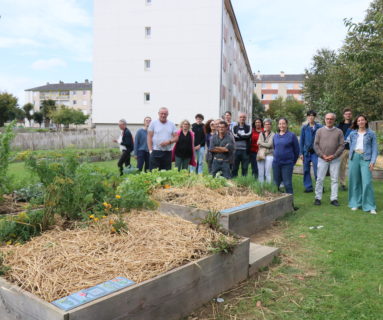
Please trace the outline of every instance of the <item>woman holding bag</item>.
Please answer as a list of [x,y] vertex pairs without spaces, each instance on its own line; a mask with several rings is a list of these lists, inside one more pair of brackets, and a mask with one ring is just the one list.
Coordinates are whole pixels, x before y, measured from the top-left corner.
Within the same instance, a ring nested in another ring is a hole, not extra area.
[[263,183],[266,180],[267,183],[271,183],[271,177],[273,158],[274,147],[273,146],[273,141],[274,133],[271,131],[272,127],[272,122],[270,119],[266,119],[263,121],[264,127],[264,131],[260,135],[257,143],[259,147],[257,155],[258,178],[259,182]]

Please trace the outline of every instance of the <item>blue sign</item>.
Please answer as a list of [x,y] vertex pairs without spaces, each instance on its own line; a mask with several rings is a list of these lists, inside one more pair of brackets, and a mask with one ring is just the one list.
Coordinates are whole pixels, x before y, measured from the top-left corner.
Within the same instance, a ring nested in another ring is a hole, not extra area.
[[247,209],[256,205],[262,204],[266,202],[262,201],[258,201],[260,200],[256,201],[255,201],[243,204],[239,206],[234,207],[226,209],[220,211],[221,214],[229,214],[239,210]]
[[82,290],[78,292],[52,302],[52,304],[65,311],[67,311],[97,299],[112,293],[135,284],[135,282],[126,278],[122,277],[118,277],[116,278],[105,282],[90,288]]

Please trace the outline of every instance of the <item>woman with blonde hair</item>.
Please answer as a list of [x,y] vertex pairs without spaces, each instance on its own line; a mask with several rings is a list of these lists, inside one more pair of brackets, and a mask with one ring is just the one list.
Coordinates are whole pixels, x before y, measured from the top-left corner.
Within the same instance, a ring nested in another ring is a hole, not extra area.
[[265,119],[263,122],[264,127],[264,131],[260,133],[257,143],[259,148],[258,149],[257,157],[258,177],[259,182],[263,183],[265,180],[267,183],[271,183],[271,177],[273,158],[273,154],[274,150],[273,141],[274,134],[272,131],[272,119]]
[[175,161],[175,166],[180,170],[188,169],[189,164],[195,168],[196,164],[194,153],[194,134],[191,128],[190,122],[187,120],[183,120],[180,124],[180,129],[176,132],[179,138],[172,151],[172,161]]

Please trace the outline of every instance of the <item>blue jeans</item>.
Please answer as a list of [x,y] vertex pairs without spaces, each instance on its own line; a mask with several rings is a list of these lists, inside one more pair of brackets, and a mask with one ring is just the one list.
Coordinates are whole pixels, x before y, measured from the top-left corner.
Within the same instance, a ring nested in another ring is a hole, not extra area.
[[145,172],[149,170],[149,163],[150,155],[148,151],[142,150],[138,150],[137,153],[137,168],[141,171],[144,169]]
[[283,183],[287,194],[293,194],[293,190],[292,179],[294,165],[292,164],[279,164],[274,162],[273,165],[273,173],[274,181],[278,188],[279,188],[280,185],[282,181]]
[[252,169],[252,175],[256,178],[258,178],[258,169],[256,157],[257,157],[257,153],[255,152],[250,152],[250,161]]
[[303,181],[305,189],[305,190],[312,191],[313,187],[311,175],[311,163],[312,163],[314,174],[315,180],[316,182],[317,176],[318,156],[314,153],[308,153],[303,155],[303,166],[304,172]]
[[153,150],[150,156],[150,170],[156,169],[163,170],[171,170],[172,164],[172,153],[171,151],[167,151]]
[[222,176],[226,178],[226,179],[230,179],[231,177],[230,167],[230,163],[227,161],[221,161],[214,159],[212,165],[212,175],[215,177],[218,172],[220,171],[222,172]]
[[241,164],[242,170],[242,176],[247,176],[249,163],[250,158],[248,153],[247,150],[236,150],[235,153],[234,163],[233,167],[232,176],[234,177],[238,176],[239,167]]
[[195,161],[197,162],[197,166],[196,167],[190,166],[190,172],[195,172],[196,170],[198,174],[202,174],[203,172],[203,163],[204,159],[205,147],[201,145],[200,149],[195,151]]

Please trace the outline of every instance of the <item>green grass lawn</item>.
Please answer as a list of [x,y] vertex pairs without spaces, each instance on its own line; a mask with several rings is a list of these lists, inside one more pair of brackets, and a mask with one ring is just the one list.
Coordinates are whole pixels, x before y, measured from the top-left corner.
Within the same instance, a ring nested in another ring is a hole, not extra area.
[[[221,304],[213,303],[196,313],[199,319],[282,319],[301,320],[305,319],[338,320],[358,320],[365,319],[374,320],[383,319],[383,214],[379,209],[383,208],[383,186],[381,181],[374,183],[378,207],[378,215],[374,216],[360,211],[354,212],[347,208],[347,192],[339,192],[340,207],[336,208],[329,204],[329,180],[327,183],[322,206],[313,206],[314,194],[303,194],[302,176],[294,176],[295,202],[300,209],[281,220],[278,226],[274,227],[263,242],[281,248],[283,253],[273,266],[252,278],[224,297],[225,302]],[[310,226],[324,225],[322,229],[309,230]]]
[[[295,203],[300,209],[284,218],[261,241],[266,244],[282,248],[281,258],[276,259],[274,265],[243,283],[239,287],[224,295],[225,303],[213,303],[194,313],[195,319],[224,319],[311,320],[360,320],[364,319],[375,320],[383,319],[383,182],[374,182],[379,214],[375,216],[359,211],[353,212],[347,206],[347,192],[339,192],[340,207],[334,207],[329,204],[329,181],[326,181],[324,198],[321,206],[313,206],[314,195],[303,193],[302,176],[294,176]],[[24,163],[15,163],[10,165],[10,172],[19,186],[34,179],[24,168]],[[115,160],[92,164],[118,173]],[[310,226],[324,225],[322,229],[309,230]]]

